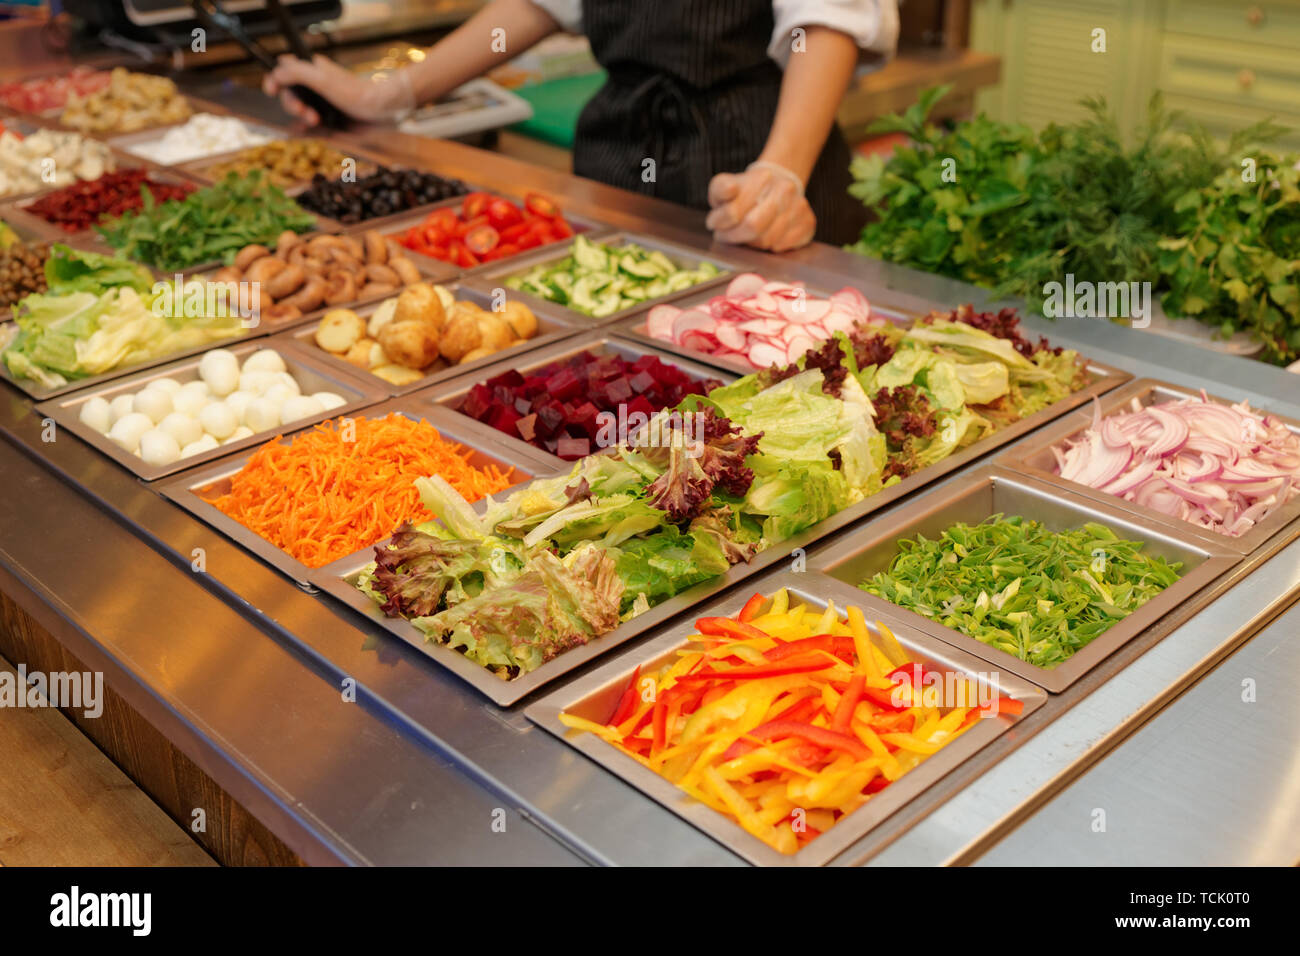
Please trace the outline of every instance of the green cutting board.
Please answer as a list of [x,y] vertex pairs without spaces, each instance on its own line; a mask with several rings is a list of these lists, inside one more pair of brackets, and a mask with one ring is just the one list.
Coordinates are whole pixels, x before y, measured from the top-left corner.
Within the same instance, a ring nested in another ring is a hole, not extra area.
[[518,88],[512,92],[529,102],[534,112],[533,118],[510,127],[515,131],[536,139],[569,149],[573,147],[576,123],[581,110],[603,84],[606,76],[604,71],[562,78]]

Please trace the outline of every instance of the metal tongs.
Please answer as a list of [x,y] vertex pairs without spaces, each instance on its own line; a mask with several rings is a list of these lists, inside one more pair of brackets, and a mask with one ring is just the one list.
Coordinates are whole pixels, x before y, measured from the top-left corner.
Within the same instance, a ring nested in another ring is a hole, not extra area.
[[[277,67],[276,57],[249,34],[239,17],[224,9],[220,0],[189,0],[197,17],[207,28],[226,32],[269,71]],[[338,129],[346,128],[350,120],[345,114],[319,93],[301,84],[295,84],[288,89],[296,98],[317,113],[323,126]],[[295,26],[289,13],[280,0],[266,0],[266,5],[273,13],[290,49],[298,58],[310,61],[311,53]]]

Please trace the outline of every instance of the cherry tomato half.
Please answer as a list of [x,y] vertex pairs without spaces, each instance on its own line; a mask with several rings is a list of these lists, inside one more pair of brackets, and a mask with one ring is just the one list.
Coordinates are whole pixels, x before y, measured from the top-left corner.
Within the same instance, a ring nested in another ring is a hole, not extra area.
[[537,193],[530,193],[525,196],[525,206],[527,210],[535,215],[547,218],[553,218],[559,215],[559,209],[551,200]]
[[474,192],[466,195],[463,199],[461,207],[462,219],[469,220],[484,215],[493,197],[483,192]]
[[480,225],[465,236],[465,245],[475,256],[482,256],[497,247],[500,241],[500,235],[497,230],[490,225]]

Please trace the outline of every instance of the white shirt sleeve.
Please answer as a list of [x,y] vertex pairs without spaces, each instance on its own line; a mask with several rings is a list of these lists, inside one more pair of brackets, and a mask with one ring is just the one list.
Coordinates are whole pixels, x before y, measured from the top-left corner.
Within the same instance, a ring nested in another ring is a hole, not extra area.
[[816,25],[829,27],[851,36],[859,47],[891,58],[895,52],[899,30],[898,0],[773,0],[775,24],[772,40],[767,52],[783,67],[788,63],[797,38],[793,32],[796,28]]
[[531,0],[533,4],[539,7],[549,14],[566,32],[578,34],[582,33],[581,0]]

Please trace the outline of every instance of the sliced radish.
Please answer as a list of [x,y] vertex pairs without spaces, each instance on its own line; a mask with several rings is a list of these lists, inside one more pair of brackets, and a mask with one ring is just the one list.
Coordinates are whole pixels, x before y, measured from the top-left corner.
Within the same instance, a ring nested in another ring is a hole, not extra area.
[[838,332],[849,333],[856,323],[853,318],[835,307],[822,321],[822,325],[832,334]]
[[673,337],[673,323],[682,310],[672,305],[658,305],[648,310],[646,322],[648,335],[655,338],[671,341]]
[[681,343],[685,335],[693,331],[706,331],[712,333],[717,326],[717,322],[710,316],[696,309],[692,309],[681,312],[674,320],[672,332],[672,337],[675,342]]
[[762,277],[754,273],[742,273],[733,278],[727,287],[727,296],[733,298],[745,298],[753,295],[764,287],[765,281]]
[[759,343],[751,347],[748,354],[749,361],[758,369],[765,369],[775,364],[782,365],[787,362],[787,350],[765,343]]
[[720,345],[730,350],[740,351],[746,347],[747,335],[734,325],[718,325],[716,332],[716,336]]
[[788,362],[794,363],[807,352],[815,347],[816,343],[809,337],[801,334],[797,336],[787,344],[787,354]]

